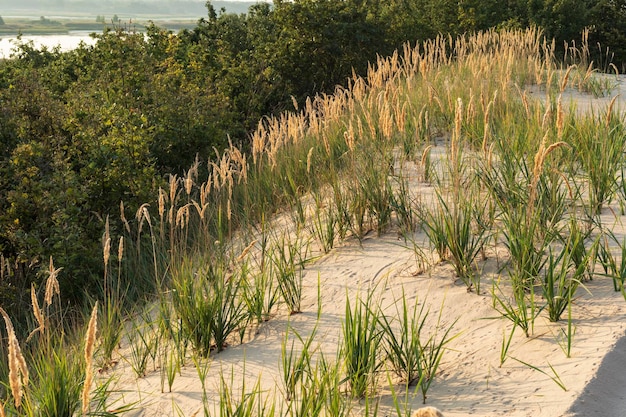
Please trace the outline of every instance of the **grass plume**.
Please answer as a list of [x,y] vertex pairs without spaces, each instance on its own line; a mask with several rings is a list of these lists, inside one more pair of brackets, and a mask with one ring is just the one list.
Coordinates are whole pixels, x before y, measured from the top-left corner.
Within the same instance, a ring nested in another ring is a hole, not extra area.
[[82,397],[82,411],[83,415],[86,415],[89,409],[89,401],[93,375],[93,356],[96,342],[97,324],[98,303],[96,302],[93,308],[88,325],[85,337],[85,347],[84,351],[85,367],[85,379],[83,384]]

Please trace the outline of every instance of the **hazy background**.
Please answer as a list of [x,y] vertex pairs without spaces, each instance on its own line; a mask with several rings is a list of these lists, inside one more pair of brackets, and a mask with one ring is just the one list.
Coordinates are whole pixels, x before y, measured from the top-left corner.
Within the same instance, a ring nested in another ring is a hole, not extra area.
[[[12,16],[81,17],[116,14],[120,17],[148,17],[169,16],[198,18],[205,16],[207,11],[204,0],[18,0],[0,0],[0,17]],[[232,0],[228,1],[213,1],[212,3],[218,12],[222,7],[231,13],[246,13],[250,5],[257,3],[257,1]]]

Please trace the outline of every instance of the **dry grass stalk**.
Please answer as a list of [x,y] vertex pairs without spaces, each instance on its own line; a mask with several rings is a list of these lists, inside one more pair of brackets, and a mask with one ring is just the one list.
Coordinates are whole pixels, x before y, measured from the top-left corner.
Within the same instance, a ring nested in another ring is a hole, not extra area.
[[[108,294],[108,268],[110,256],[111,239],[108,235],[108,228],[105,236],[107,236],[104,245],[103,251],[104,269],[104,293],[106,297]],[[107,219],[108,222],[108,216]]]
[[238,160],[236,161],[239,163],[240,167],[238,181],[239,184],[243,178],[244,183],[247,183],[248,176],[247,173],[248,171],[247,154],[241,153],[239,149],[235,148],[236,149],[239,156]]
[[104,246],[107,239],[110,239],[110,227],[109,216],[107,215],[105,223],[105,230],[104,234],[102,238],[102,242],[103,246]]
[[344,132],[343,136],[346,143],[350,151],[354,151],[355,145],[355,136],[353,126],[351,121],[346,132]]
[[395,121],[397,128],[399,132],[404,133],[406,129],[406,125],[407,109],[409,105],[409,101],[405,101],[400,105],[401,100],[399,98],[396,103],[395,116]]
[[550,145],[545,151],[544,154],[544,158],[543,158],[545,161],[545,157],[546,157],[552,152],[557,149],[561,147],[569,147],[569,144],[563,141],[559,141]]
[[122,221],[123,221],[126,231],[130,234],[131,230],[129,223],[126,218],[125,215],[124,205],[123,201],[120,201],[120,216]]
[[124,238],[122,235],[119,240],[118,247],[118,263],[122,263],[121,262],[123,258],[124,250]]
[[110,246],[111,242],[110,233],[109,217],[107,214],[105,225],[105,232],[102,239],[103,249],[104,271],[104,291],[107,295],[108,267],[109,260],[110,254]]
[[557,115],[556,123],[557,131],[557,135],[558,141],[562,139],[564,124],[564,114],[562,102],[562,96],[560,93],[558,98],[557,105]]
[[455,173],[454,180],[458,180],[457,175],[459,166],[458,165],[459,161],[458,160],[460,143],[462,120],[463,122],[463,102],[461,98],[457,98],[456,104],[455,115],[455,128],[451,139],[450,148],[450,159],[451,165]]
[[170,205],[172,206],[168,209],[168,222],[170,226],[170,233],[173,233],[173,231],[175,223],[175,215],[174,213],[176,209],[175,209],[174,205]]
[[201,206],[196,201],[192,201],[192,203],[196,209],[196,210],[201,221],[204,222],[205,218],[206,211],[211,207],[210,204],[207,203]]
[[26,339],[27,344],[31,338],[38,332],[44,335],[45,331],[45,321],[43,313],[39,305],[34,285],[33,283],[31,286],[31,302],[33,310],[34,315],[38,324],[38,327],[32,331]]
[[422,168],[423,180],[424,182],[428,182],[429,171],[430,167],[429,169],[430,152],[433,147],[433,145],[429,145],[423,150],[420,162],[420,164]]
[[494,101],[490,101],[488,104],[486,109],[484,113],[484,128],[483,139],[481,148],[485,156],[487,155],[488,149],[489,132],[490,128],[489,120],[490,112]]
[[365,115],[366,117],[366,121],[368,126],[369,132],[369,136],[372,138],[376,138],[377,132],[377,130],[375,125],[373,121],[373,118],[370,111]]
[[560,87],[560,91],[561,93],[564,91],[567,86],[570,74],[570,73],[575,66],[576,65],[573,65],[569,66],[562,80]]
[[200,190],[200,205],[204,207],[209,204],[208,203],[207,201],[210,194],[210,192],[212,185],[212,174],[209,174],[209,175],[206,182],[201,185]]
[[177,194],[178,184],[179,182],[177,177],[175,174],[169,176],[169,181],[170,189],[169,191],[170,203],[172,207],[175,203],[176,198]]
[[186,205],[182,207],[177,210],[176,219],[175,223],[177,227],[181,229],[185,228],[189,223],[189,208],[190,204],[186,204]]
[[[266,139],[266,132],[263,118],[261,119],[256,130],[252,136],[252,147],[253,165],[257,166],[260,162],[260,157],[265,149]],[[308,107],[308,101],[307,104]]]
[[11,393],[14,398],[16,408],[20,408],[22,402],[23,392],[23,386],[27,385],[29,379],[27,366],[17,339],[11,320],[5,310],[0,307],[0,313],[3,316],[8,336],[8,354],[9,376],[9,382]]
[[311,169],[312,157],[314,149],[314,147],[311,147],[308,152],[307,155],[307,163],[306,168],[307,174],[309,174]]
[[247,246],[237,258],[237,262],[241,262],[249,252],[258,242],[258,240],[254,240]]
[[185,177],[184,182],[184,186],[186,194],[189,196],[191,193],[193,185],[193,180],[191,176],[191,171],[188,171],[186,176]]
[[184,187],[187,195],[189,196],[191,193],[194,183],[194,178],[197,178],[198,173],[198,169],[200,161],[196,158],[195,162],[194,163],[189,170],[188,170],[184,180]]
[[545,157],[546,144],[548,133],[546,133],[543,138],[537,151],[534,157],[533,172],[533,183],[537,179],[542,171]]
[[143,230],[143,224],[144,220],[147,220],[149,224],[150,222],[149,217],[149,213],[147,209],[149,205],[146,203],[140,206],[136,213],[136,218],[138,223],[138,227],[137,231],[138,237],[142,235],[141,234]]
[[474,94],[471,88],[470,89],[470,97],[467,106],[465,119],[468,123],[474,120],[476,115],[476,111],[474,101],[475,99]]
[[388,102],[385,101],[385,103],[380,114],[380,118],[379,122],[380,128],[382,134],[385,139],[390,139],[393,135],[393,116]]
[[605,122],[607,127],[609,126],[611,121],[613,110],[614,105],[618,96],[617,94],[616,96],[614,96],[609,105],[607,110]]
[[543,129],[541,130],[546,130],[552,118],[552,108],[550,104],[548,104],[545,112],[543,116],[541,128]]
[[165,210],[165,191],[160,187],[159,186],[158,195],[158,212],[162,223]]
[[95,347],[97,328],[97,322],[98,302],[96,302],[92,311],[85,339],[85,348],[84,352],[85,364],[85,377],[82,394],[82,412],[84,416],[89,411],[89,395],[93,377],[93,355]]
[[45,291],[44,300],[47,308],[52,304],[52,302],[54,295],[60,295],[60,290],[59,283],[57,279],[58,274],[63,268],[54,268],[53,261],[52,257],[50,257],[48,276],[46,283],[46,287]]
[[[103,257],[105,269],[106,270],[110,259],[111,239],[110,237],[107,237],[104,243],[103,252]],[[105,271],[105,276],[106,274],[107,273]]]
[[455,114],[455,121],[454,140],[458,143],[460,139],[461,135],[461,131],[463,119],[463,102],[460,97],[456,99]]

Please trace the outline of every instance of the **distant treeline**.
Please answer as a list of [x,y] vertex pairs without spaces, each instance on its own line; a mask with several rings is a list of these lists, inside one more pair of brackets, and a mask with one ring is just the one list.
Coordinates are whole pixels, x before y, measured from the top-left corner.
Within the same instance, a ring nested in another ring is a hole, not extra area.
[[142,203],[152,201],[170,173],[182,174],[197,157],[205,161],[232,141],[246,149],[249,135],[263,115],[280,112],[316,93],[332,92],[337,84],[344,84],[353,73],[363,74],[377,55],[388,55],[406,42],[417,43],[444,33],[454,35],[496,27],[539,26],[561,46],[564,41],[579,40],[584,27],[589,27],[589,45],[601,44],[603,49],[591,50],[600,68],[608,68],[609,56],[620,69],[626,62],[626,8],[624,0],[298,0],[292,1],[275,0],[273,4],[261,3],[251,6],[247,14],[222,14],[207,1],[207,16],[199,20],[195,28],[174,34],[153,25],[145,35],[112,29],[98,36],[98,43],[68,52],[37,50],[27,43],[21,46],[14,59],[0,61],[0,251],[3,258],[0,285],[0,304],[16,314],[29,299],[30,283],[38,284],[45,276],[37,271],[52,257],[56,266],[62,266],[61,293],[71,302],[80,301],[87,289],[93,296],[102,275],[102,232],[108,215],[113,233],[123,233],[119,221],[121,200],[129,218]]

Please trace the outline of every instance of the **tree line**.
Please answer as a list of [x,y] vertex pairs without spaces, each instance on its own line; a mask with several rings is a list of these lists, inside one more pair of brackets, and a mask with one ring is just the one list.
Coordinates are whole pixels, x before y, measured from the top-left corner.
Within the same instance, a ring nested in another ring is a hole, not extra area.
[[607,64],[609,57],[621,69],[626,62],[626,0],[329,0],[274,0],[274,4],[260,3],[250,7],[247,14],[220,13],[207,1],[207,15],[199,20],[195,28],[174,34],[152,24],[144,35],[113,27],[95,36],[98,43],[66,52],[36,48],[27,42],[19,45],[11,59],[0,61],[0,252],[3,259],[0,284],[0,305],[17,313],[30,299],[30,287],[46,278],[40,271],[50,258],[65,269],[60,277],[61,292],[70,303],[79,303],[88,288],[92,295],[102,275],[102,234],[107,217],[113,229],[122,232],[118,222],[122,200],[128,215],[145,202],[154,200],[156,190],[166,183],[168,174],[182,174],[197,158],[206,161],[231,142],[247,148],[249,136],[263,116],[283,111],[315,94],[332,92],[336,85],[343,85],[353,73],[363,74],[378,55],[388,55],[407,42],[418,43],[442,33],[455,35],[492,28],[539,26],[559,44],[579,38],[584,27],[590,28],[589,44],[610,48],[595,50],[597,62]]

